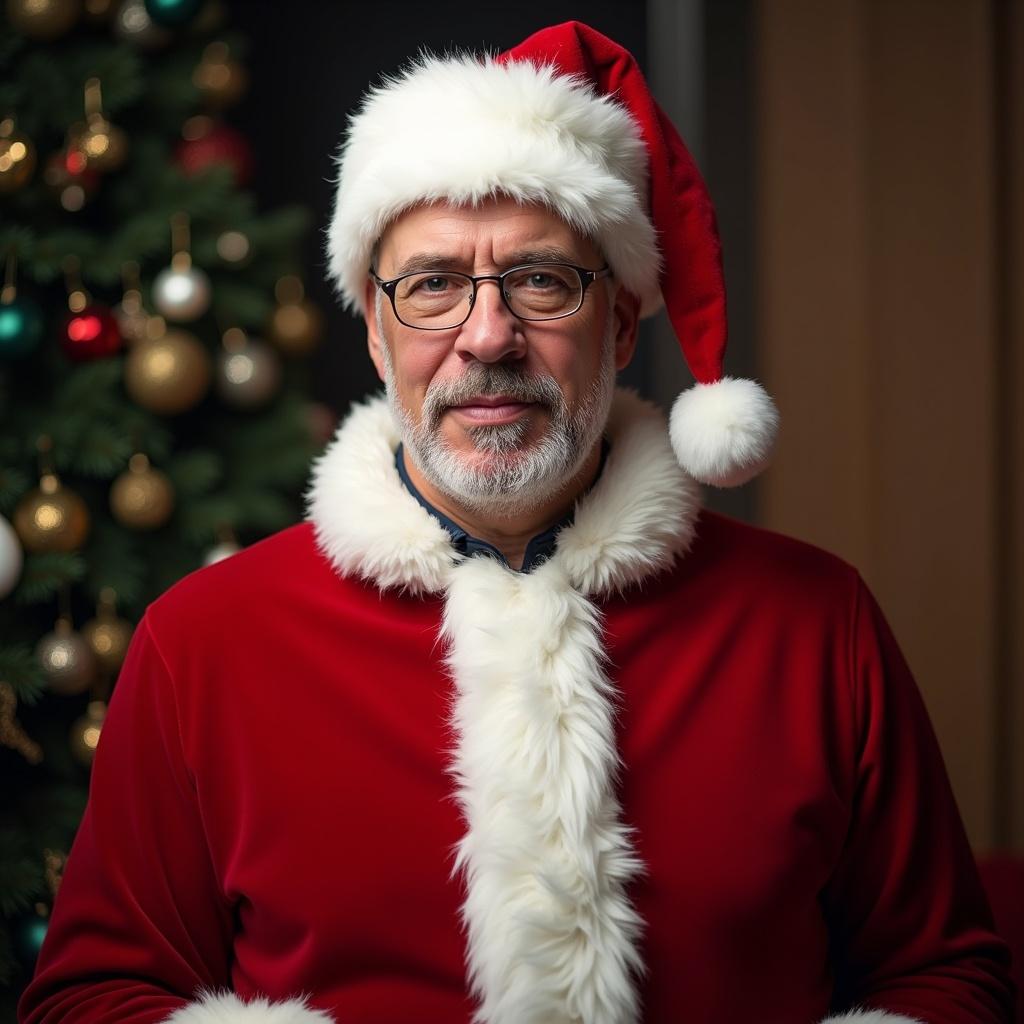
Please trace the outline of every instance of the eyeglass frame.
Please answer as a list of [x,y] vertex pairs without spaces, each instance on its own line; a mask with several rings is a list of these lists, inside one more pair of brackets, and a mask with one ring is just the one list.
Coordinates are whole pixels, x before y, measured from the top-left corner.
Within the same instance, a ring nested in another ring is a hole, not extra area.
[[[553,321],[574,315],[582,308],[588,288],[598,279],[612,274],[611,268],[607,265],[597,270],[592,270],[569,263],[553,260],[516,265],[496,275],[481,275],[475,276],[452,270],[419,270],[410,272],[388,280],[382,280],[372,267],[368,271],[375,284],[389,297],[396,319],[404,326],[418,330],[436,331],[453,330],[464,325],[472,314],[478,292],[478,282],[497,281],[502,301],[511,314],[521,321],[532,323]],[[398,313],[395,292],[399,283],[407,278],[432,274],[443,275],[456,275],[471,282],[472,291],[466,316],[459,323],[443,327],[427,327],[406,323]],[[580,282],[580,299],[576,309],[551,317],[523,317],[513,310],[503,285],[504,279],[515,272],[543,266],[551,266],[569,268],[576,272]]]

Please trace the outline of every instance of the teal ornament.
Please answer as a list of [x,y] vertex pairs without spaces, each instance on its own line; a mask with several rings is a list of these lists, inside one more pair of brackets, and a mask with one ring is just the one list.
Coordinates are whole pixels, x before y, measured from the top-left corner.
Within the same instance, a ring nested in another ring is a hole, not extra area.
[[44,318],[40,307],[30,299],[22,297],[16,297],[8,302],[0,303],[0,359],[21,357],[32,353],[38,345],[44,333]]
[[26,914],[17,923],[15,927],[15,946],[22,962],[28,964],[33,964],[37,958],[48,929],[48,920],[37,914]]
[[167,28],[177,28],[188,25],[203,6],[203,0],[145,0],[144,6],[152,22],[157,25]]

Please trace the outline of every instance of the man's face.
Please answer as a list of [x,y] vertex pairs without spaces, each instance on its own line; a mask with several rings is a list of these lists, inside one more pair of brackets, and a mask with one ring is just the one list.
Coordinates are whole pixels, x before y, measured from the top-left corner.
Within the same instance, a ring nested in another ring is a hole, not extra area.
[[[439,331],[418,330],[399,323],[388,299],[369,281],[366,296],[370,355],[387,389],[389,400],[402,426],[403,439],[418,468],[437,488],[473,508],[501,505],[507,510],[538,503],[564,490],[598,442],[607,418],[616,371],[627,364],[635,346],[637,305],[633,296],[600,280],[589,286],[579,312],[557,320],[523,322],[503,304],[496,282],[481,282],[470,318],[460,327]],[[393,221],[379,242],[376,273],[387,281],[412,268],[457,271],[471,275],[494,274],[528,262],[564,262],[595,270],[605,265],[599,250],[544,207],[502,198],[489,200],[475,208],[437,203],[414,208]]]

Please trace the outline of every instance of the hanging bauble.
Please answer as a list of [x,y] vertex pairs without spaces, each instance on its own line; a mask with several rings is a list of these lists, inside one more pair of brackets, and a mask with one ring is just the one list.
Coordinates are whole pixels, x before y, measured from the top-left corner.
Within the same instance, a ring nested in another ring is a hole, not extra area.
[[267,328],[267,337],[283,352],[293,357],[307,354],[318,345],[323,335],[324,324],[323,315],[317,306],[305,299],[303,285],[298,277],[289,275],[279,279],[275,287],[275,294],[279,304],[272,313]]
[[253,162],[252,151],[246,138],[234,128],[201,115],[197,115],[186,122],[182,129],[183,139],[178,145],[175,152],[176,163],[186,175],[196,175],[214,166],[227,165],[232,171],[235,185],[242,186],[248,183],[251,177]]
[[71,152],[59,151],[49,158],[43,170],[43,180],[64,209],[70,212],[78,212],[94,194],[99,186],[100,178],[96,171],[88,168],[84,155],[76,151]]
[[231,58],[228,45],[220,41],[211,42],[205,49],[202,57],[193,74],[193,83],[199,90],[204,101],[211,107],[219,109],[232,105],[242,96],[248,86],[248,78],[245,68],[238,62]]
[[21,963],[30,967],[34,967],[48,930],[48,921],[47,917],[37,912],[27,912],[19,915],[13,923],[13,936],[15,948]]
[[145,8],[153,23],[169,29],[179,28],[189,23],[196,15],[202,6],[203,0],[145,0]]
[[91,767],[100,738],[108,704],[102,700],[93,700],[88,703],[86,713],[71,724],[69,732],[69,747],[74,758],[85,767]]
[[281,366],[279,358],[270,346],[258,339],[250,338],[238,328],[231,328],[224,334],[223,349],[218,356],[217,391],[226,404],[238,409],[253,409],[266,404],[277,392],[281,377]]
[[127,139],[123,131],[102,117],[98,117],[87,123],[77,123],[68,131],[67,148],[68,153],[81,153],[87,168],[99,173],[105,173],[115,170],[123,164],[127,154]]
[[15,130],[14,118],[6,118],[0,121],[0,193],[10,193],[18,190],[28,182],[36,165],[36,149],[27,136]]
[[134,261],[125,261],[122,265],[121,270],[123,293],[121,301],[113,307],[113,312],[123,339],[130,346],[148,337],[150,322],[154,317],[143,307],[138,263]]
[[44,473],[39,486],[21,499],[14,512],[13,525],[24,548],[31,553],[58,551],[68,552],[80,549],[89,535],[90,519],[86,504],[77,493],[61,484],[55,473]]
[[66,355],[76,363],[108,357],[118,352],[124,343],[114,315],[108,307],[97,304],[91,304],[76,312],[71,312],[66,319],[60,337],[60,344]]
[[231,527],[225,525],[218,529],[218,542],[205,552],[203,558],[203,565],[208,566],[225,559],[239,552],[241,548]]
[[310,402],[306,408],[306,420],[310,436],[314,444],[320,447],[324,445],[333,438],[338,424],[338,417],[335,411],[324,403]]
[[165,415],[178,414],[195,406],[207,392],[212,376],[211,359],[205,346],[192,335],[182,330],[172,329],[159,337],[144,339],[134,346],[126,359],[124,381],[127,392],[138,405],[153,412]]
[[0,600],[8,596],[14,589],[20,580],[24,559],[22,545],[13,527],[5,517],[0,516]]
[[8,302],[0,301],[0,359],[17,358],[30,354],[36,350],[44,332],[44,318],[41,308],[32,300],[25,297],[16,297]]
[[65,33],[74,25],[80,14],[80,0],[7,0],[6,8],[8,17],[15,30],[31,38],[39,40],[52,40]]
[[231,230],[220,233],[216,242],[217,253],[224,262],[229,264],[240,265],[246,261],[250,253],[251,245],[249,238],[242,231]]
[[115,15],[118,5],[118,0],[84,0],[83,14],[86,20],[94,24],[100,24],[110,21]]
[[133,626],[129,621],[117,615],[116,602],[113,589],[105,587],[101,592],[96,617],[88,622],[82,627],[81,634],[89,646],[101,670],[113,674],[117,673],[123,662],[128,649],[133,632]]
[[152,290],[153,304],[169,321],[188,322],[196,320],[208,310],[211,299],[211,287],[209,278],[203,270],[191,265],[177,267],[173,264],[159,272],[153,282]]
[[167,476],[150,465],[148,457],[142,453],[137,453],[130,458],[128,468],[112,482],[110,494],[110,506],[114,516],[122,525],[138,530],[149,530],[158,528],[167,522],[174,510],[175,498],[173,486]]
[[153,22],[142,0],[125,0],[115,16],[114,27],[117,35],[142,49],[155,49],[165,45],[173,38],[172,33]]
[[43,670],[50,690],[60,695],[71,696],[84,692],[91,686],[96,676],[97,664],[92,650],[82,635],[74,630],[69,619],[61,617],[57,622],[54,630],[41,638],[36,647],[36,657]]

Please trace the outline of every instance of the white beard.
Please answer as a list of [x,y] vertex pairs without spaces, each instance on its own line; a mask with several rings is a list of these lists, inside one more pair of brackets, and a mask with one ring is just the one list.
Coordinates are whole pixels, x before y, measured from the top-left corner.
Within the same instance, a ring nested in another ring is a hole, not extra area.
[[[404,447],[429,483],[468,510],[515,515],[555,498],[569,485],[602,435],[608,419],[616,381],[614,358],[614,315],[609,311],[598,375],[584,392],[574,413],[570,410],[556,381],[551,377],[526,376],[504,364],[476,364],[458,379],[431,384],[427,390],[419,424],[398,397],[389,343],[383,331],[382,302],[378,291],[376,314],[378,333],[381,340],[388,403],[400,429]],[[511,395],[523,401],[538,402],[548,410],[552,420],[540,441],[526,442],[528,425],[521,423],[475,426],[468,431],[476,451],[486,457],[472,461],[451,448],[440,432],[438,422],[445,409],[459,400],[490,392]]]

